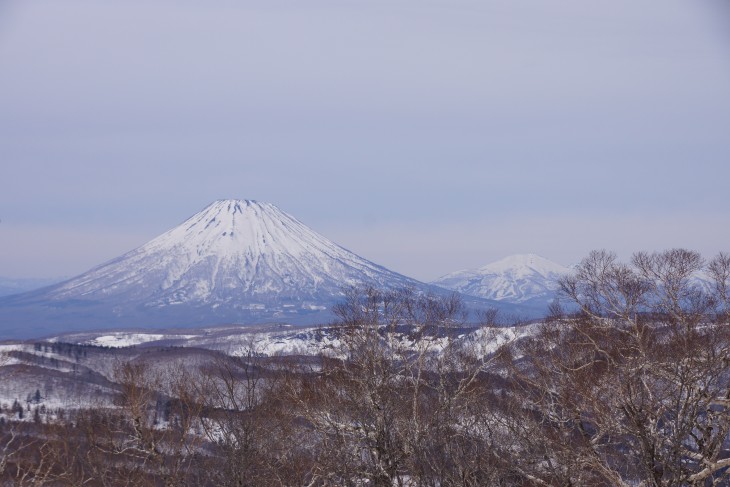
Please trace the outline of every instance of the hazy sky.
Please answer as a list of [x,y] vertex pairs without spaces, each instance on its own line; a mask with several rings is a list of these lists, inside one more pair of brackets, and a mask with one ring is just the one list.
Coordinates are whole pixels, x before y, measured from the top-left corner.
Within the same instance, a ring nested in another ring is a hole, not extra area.
[[609,248],[626,258],[633,251],[685,246],[710,255],[730,248],[730,9],[726,0],[291,0],[231,1],[137,0],[1,0],[0,5],[0,276],[39,277],[74,275],[137,246],[176,225],[217,198],[245,198],[271,202],[346,248],[396,271],[427,281],[454,270],[479,266],[513,253],[535,252],[563,264],[577,261],[593,248]]

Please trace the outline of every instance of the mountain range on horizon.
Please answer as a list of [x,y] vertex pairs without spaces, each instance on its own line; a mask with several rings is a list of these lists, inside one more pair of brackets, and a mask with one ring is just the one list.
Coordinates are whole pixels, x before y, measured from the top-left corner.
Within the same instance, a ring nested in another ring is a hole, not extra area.
[[0,276],[0,297],[12,295],[34,290],[63,281],[65,278],[15,278]]
[[[424,283],[389,270],[340,247],[273,205],[250,200],[218,200],[184,222],[136,249],[65,281],[32,291],[0,298],[0,338],[51,334],[63,331],[127,327],[181,327],[236,323],[253,324],[271,322],[302,324],[324,323],[333,319],[330,307],[342,299],[347,288],[372,286],[381,289],[410,288],[417,292],[446,295],[451,292],[434,284]],[[540,313],[529,305],[479,297],[464,296],[465,304],[472,309],[496,308],[508,316],[537,317]]]

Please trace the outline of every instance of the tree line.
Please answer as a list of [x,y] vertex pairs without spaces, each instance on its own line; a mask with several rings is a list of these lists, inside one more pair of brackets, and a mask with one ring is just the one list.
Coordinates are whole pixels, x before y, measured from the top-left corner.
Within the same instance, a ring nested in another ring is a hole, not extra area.
[[[330,347],[317,357],[264,357],[253,348],[242,357],[219,355],[212,360],[161,371],[145,361],[123,362],[114,373],[119,392],[115,407],[76,411],[55,422],[6,422],[0,425],[0,477],[2,485],[177,486],[209,485],[224,486],[682,486],[728,485],[730,453],[730,256],[721,253],[707,263],[695,252],[679,249],[656,253],[636,253],[628,264],[606,251],[591,252],[560,285],[561,300],[551,306],[549,316],[530,333],[497,347],[501,329],[485,325],[478,332],[466,333],[467,311],[458,297],[419,296],[408,291],[357,290],[350,293],[334,310],[339,319],[328,335]],[[485,313],[482,325],[494,322],[494,313]]]

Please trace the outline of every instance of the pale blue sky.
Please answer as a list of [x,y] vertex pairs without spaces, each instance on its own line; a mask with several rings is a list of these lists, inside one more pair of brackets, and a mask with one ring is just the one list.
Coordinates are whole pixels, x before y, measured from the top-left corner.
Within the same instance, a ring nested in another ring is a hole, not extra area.
[[451,271],[482,265],[512,253],[533,252],[565,264],[577,261],[593,248],[609,248],[626,257],[633,251],[685,246],[709,254],[730,249],[730,17],[726,0],[366,0],[312,1],[4,0],[0,5],[0,276],[45,277],[76,274],[141,244],[177,224],[215,199],[234,197],[272,202],[338,243],[386,267],[426,281]]

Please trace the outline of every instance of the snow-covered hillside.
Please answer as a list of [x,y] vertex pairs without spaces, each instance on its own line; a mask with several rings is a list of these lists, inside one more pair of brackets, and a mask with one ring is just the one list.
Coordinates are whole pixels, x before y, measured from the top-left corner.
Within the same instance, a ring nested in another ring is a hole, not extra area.
[[512,303],[529,304],[533,306],[545,306],[554,298],[557,287],[557,281],[563,276],[569,273],[571,269],[534,254],[522,254],[510,256],[477,269],[460,271],[449,274],[435,280],[432,284],[457,291],[468,295]]
[[[338,326],[301,327],[281,324],[257,326],[227,326],[186,330],[184,334],[177,330],[112,330],[72,333],[46,339],[43,343],[64,343],[115,348],[135,347],[139,348],[158,347],[192,348],[212,350],[235,356],[241,356],[251,353],[262,356],[315,356],[319,355],[340,356],[342,344],[338,336]],[[502,344],[535,333],[540,323],[508,327],[464,327],[452,330],[455,334],[450,337],[458,343],[478,343],[481,351],[485,354],[493,353]],[[414,347],[412,327],[403,326],[390,337],[400,347],[407,349]],[[420,338],[430,342],[429,350],[439,352],[449,341],[447,335],[442,333],[434,336],[425,335]]]

